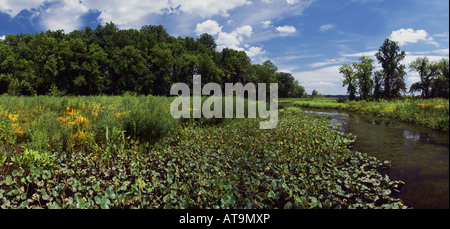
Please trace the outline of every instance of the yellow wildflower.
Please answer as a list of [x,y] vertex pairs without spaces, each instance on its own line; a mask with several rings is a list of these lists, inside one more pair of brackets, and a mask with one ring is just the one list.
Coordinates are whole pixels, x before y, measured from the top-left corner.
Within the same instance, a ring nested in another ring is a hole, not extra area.
[[436,105],[438,106],[434,106],[434,109],[446,108],[446,106],[444,105]]
[[8,116],[8,117],[12,122],[16,122],[18,120],[19,114],[15,115],[14,116],[11,112]]
[[18,125],[20,124],[14,123],[11,126],[11,128],[15,135],[21,135],[25,134],[25,130],[24,127],[20,126]]
[[429,104],[418,104],[416,105],[423,108],[428,107],[431,105]]
[[76,116],[73,121],[69,122],[68,123],[68,124],[73,125],[81,124],[82,125],[86,124],[88,121],[85,117],[81,116]]
[[60,123],[64,125],[65,123],[66,125],[66,120],[64,118],[60,117],[59,118],[58,116],[57,121],[62,122]]

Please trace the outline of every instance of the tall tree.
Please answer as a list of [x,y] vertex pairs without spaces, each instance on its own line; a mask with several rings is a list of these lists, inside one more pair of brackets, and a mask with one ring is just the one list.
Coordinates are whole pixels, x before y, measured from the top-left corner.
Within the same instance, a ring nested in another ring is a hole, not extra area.
[[339,71],[342,75],[343,74],[344,79],[343,82],[343,87],[347,85],[347,91],[350,100],[354,100],[356,99],[357,85],[357,81],[354,70],[352,66],[347,64],[343,64],[339,69]]
[[353,66],[356,71],[355,75],[358,81],[360,98],[365,100],[369,99],[372,95],[373,81],[371,77],[372,77],[372,71],[374,70],[373,59],[362,56],[359,60],[362,62],[358,63],[353,63]]
[[397,42],[386,39],[383,44],[375,55],[379,62],[382,66],[383,70],[381,72],[383,76],[384,88],[384,97],[389,98],[394,98],[400,96],[402,91],[406,90],[405,82],[404,81],[404,77],[406,74],[404,65],[399,63],[405,58],[406,54],[403,50],[401,52]]
[[213,37],[209,34],[202,34],[198,40],[196,41],[198,42],[204,46],[207,50],[214,50],[217,46],[215,42]]
[[373,73],[373,80],[374,84],[373,89],[373,98],[377,100],[381,98],[382,98],[383,92],[382,86],[383,84],[383,75],[381,71],[377,71]]
[[435,97],[448,98],[449,98],[449,59],[447,58],[443,58],[438,62],[433,63],[431,68],[433,69],[432,72],[434,72],[433,78],[433,82],[431,86],[431,96]]
[[420,81],[416,83],[415,83],[411,86],[410,91],[411,92],[421,91],[421,96],[425,98],[429,98],[430,96],[430,90],[432,82],[432,75],[431,73],[432,71],[429,59],[426,57],[419,57],[415,60],[409,65],[410,69],[418,73],[420,77]]

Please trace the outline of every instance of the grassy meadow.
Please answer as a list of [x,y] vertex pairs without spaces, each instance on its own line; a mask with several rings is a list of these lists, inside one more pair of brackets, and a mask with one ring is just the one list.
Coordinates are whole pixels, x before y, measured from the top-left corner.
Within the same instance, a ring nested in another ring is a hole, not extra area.
[[407,208],[397,197],[404,182],[394,181],[378,172],[389,165],[389,161],[380,161],[363,153],[350,151],[349,146],[356,136],[341,133],[334,129],[326,116],[315,114],[306,114],[298,107],[288,107],[281,109],[277,129],[259,130],[260,119],[193,119],[185,120],[173,119],[170,115],[171,98],[148,96],[128,96],[50,97],[46,96],[28,97],[0,96],[0,208],[152,208],[239,209],[243,208],[260,209],[287,208]]
[[433,99],[403,99],[388,101],[389,100],[373,101],[367,101],[363,100],[359,101],[351,101],[333,98],[316,98],[314,99],[306,98],[300,99],[283,99],[278,102],[284,106],[292,106],[316,108],[327,108],[347,110],[365,113],[380,116],[392,118],[407,122],[425,126],[448,133],[449,131],[449,100],[437,98]]

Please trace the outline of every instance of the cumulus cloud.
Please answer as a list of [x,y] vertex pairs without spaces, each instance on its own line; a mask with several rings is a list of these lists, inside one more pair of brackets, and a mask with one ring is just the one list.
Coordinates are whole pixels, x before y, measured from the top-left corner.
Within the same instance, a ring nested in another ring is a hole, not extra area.
[[400,46],[407,45],[405,44],[412,43],[416,43],[420,41],[425,41],[430,44],[437,45],[435,46],[439,45],[434,41],[432,37],[428,36],[428,33],[424,30],[415,30],[410,28],[406,29],[400,29],[392,32],[390,36],[390,39],[399,43]]
[[245,37],[249,37],[252,35],[252,31],[253,31],[252,27],[248,25],[246,25],[244,26],[239,27],[232,32],[231,33],[221,32],[219,33],[217,41],[216,41],[218,46],[217,47],[218,50],[222,50],[224,48],[230,48],[241,51],[245,50],[240,46],[243,41]]
[[127,26],[141,20],[147,16],[151,14],[162,14],[166,12],[171,12],[171,6],[170,1],[166,0],[133,1],[111,0],[106,2],[102,0],[91,0],[89,1],[83,1],[83,4],[88,8],[100,12],[98,18],[102,23],[111,22],[111,21],[118,25],[122,27],[129,27]]
[[6,39],[6,36],[4,35],[2,36],[0,36],[0,40],[2,40]]
[[246,52],[249,57],[253,57],[261,55],[263,55],[267,52],[263,50],[262,47],[251,46],[251,48],[250,46]]
[[[91,11],[95,11],[99,13],[98,20],[103,24],[111,21],[122,28],[127,28],[139,24],[143,25],[148,23],[142,23],[151,15],[156,15],[178,13],[184,13],[202,17],[202,18],[209,17],[216,15],[229,16],[228,11],[233,9],[251,4],[253,2],[246,0],[233,0],[221,1],[199,0],[154,0],[140,1],[132,0],[128,1],[116,0],[102,1],[104,0],[91,0],[87,1],[73,0],[0,0],[0,12],[7,14],[12,18],[18,15],[22,10],[35,11],[37,15],[43,18],[42,24],[48,29],[61,28],[71,30],[79,25],[78,19],[87,12]],[[57,18],[61,18],[58,22]]]
[[250,37],[252,35],[252,31],[253,31],[251,26],[247,25],[240,27],[236,29],[236,32],[235,30],[236,35],[241,37],[243,36]]
[[[209,21],[211,22],[198,24],[196,31],[198,35],[199,30],[203,31],[202,28],[207,28],[216,33],[217,37],[216,41],[217,47],[216,46],[217,51],[222,51],[222,49],[227,48],[233,49],[239,51],[245,51],[248,56],[255,62],[261,62],[267,59],[267,58],[263,56],[266,52],[262,47],[254,46],[244,43],[245,39],[251,37],[253,33],[253,28],[248,25],[238,27],[230,33],[222,31],[222,27],[218,23],[214,21]],[[198,26],[203,25],[205,26]]]
[[275,29],[283,36],[287,36],[288,35],[296,32],[296,28],[293,26],[286,25],[284,26],[279,26]]
[[[46,1],[44,0],[23,0],[19,1],[15,0],[0,0],[0,12],[7,14],[11,17],[13,18],[23,10],[31,10],[40,7]],[[51,2],[54,0],[47,0],[47,2]]]
[[240,42],[238,37],[231,33],[221,32],[220,32],[218,36],[218,38],[216,42],[218,46],[217,47],[218,50],[222,50],[224,48],[231,48],[236,50],[243,51],[243,48],[240,48],[239,46],[241,42]]
[[202,34],[207,33],[214,36],[222,31],[223,26],[219,26],[219,25],[216,21],[212,20],[208,20],[204,22],[197,24],[196,29],[195,31],[197,35],[201,35]]
[[86,6],[82,5],[79,0],[61,0],[63,1],[55,2],[51,7],[46,9],[40,14],[42,18],[42,23],[46,29],[55,30],[63,29],[66,32],[70,32],[74,30],[78,29],[83,26],[83,22],[81,18],[83,15],[89,12],[89,10]]

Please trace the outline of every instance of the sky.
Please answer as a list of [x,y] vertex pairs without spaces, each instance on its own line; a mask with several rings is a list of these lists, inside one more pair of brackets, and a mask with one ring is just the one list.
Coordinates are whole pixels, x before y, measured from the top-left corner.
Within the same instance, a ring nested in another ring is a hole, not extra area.
[[[415,58],[426,56],[433,62],[449,56],[449,2],[445,0],[255,0],[129,0],[111,0],[107,1],[93,0],[0,0],[0,39],[9,34],[29,33],[33,34],[42,31],[63,29],[66,33],[89,26],[95,29],[99,24],[104,25],[108,22],[112,22],[121,29],[140,28],[145,25],[163,25],[170,35],[175,36],[198,38],[202,33],[209,33],[215,38],[218,51],[226,47],[245,51],[255,65],[270,59],[277,67],[279,71],[290,72],[310,94],[314,89],[325,95],[346,94],[346,88],[342,86],[342,77],[338,70],[341,65],[356,62],[363,55],[375,59],[376,69],[381,68],[374,55],[385,39],[397,41],[401,50],[406,52],[407,56],[402,63],[408,66]],[[409,70],[405,80],[408,87],[419,80],[418,74]]]

